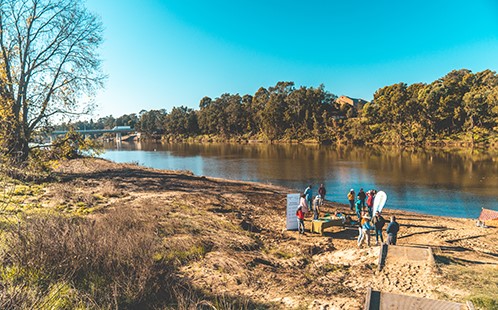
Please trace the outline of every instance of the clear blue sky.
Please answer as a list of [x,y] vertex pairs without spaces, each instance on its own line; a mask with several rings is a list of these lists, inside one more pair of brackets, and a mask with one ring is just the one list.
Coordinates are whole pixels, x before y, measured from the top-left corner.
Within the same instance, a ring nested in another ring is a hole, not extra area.
[[431,82],[454,69],[466,68],[476,72],[486,69],[498,71],[498,1],[491,0],[415,1],[274,1],[138,0],[87,0],[87,8],[101,17],[105,30],[105,41],[101,50],[104,71],[109,77],[104,88],[96,97],[98,108],[95,116],[120,115],[147,110],[164,108],[169,112],[172,107],[182,105],[197,109],[200,99],[205,96],[215,98],[224,93],[254,94],[260,86],[269,87],[280,81],[294,81],[297,86],[317,86],[323,83],[330,93],[371,100],[377,88],[399,82]]

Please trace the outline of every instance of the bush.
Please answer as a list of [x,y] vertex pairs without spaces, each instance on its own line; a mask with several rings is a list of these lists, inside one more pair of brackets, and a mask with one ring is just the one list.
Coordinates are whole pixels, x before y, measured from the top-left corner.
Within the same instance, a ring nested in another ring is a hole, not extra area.
[[[154,232],[153,221],[138,217],[131,208],[113,211],[97,219],[39,215],[24,219],[19,226],[11,231],[7,240],[7,251],[3,258],[3,273],[2,280],[4,288],[9,287],[13,294],[0,296],[0,308],[11,305],[13,296],[18,296],[16,307],[23,308],[32,308],[35,303],[54,295],[54,284],[65,283],[63,289],[67,296],[61,301],[60,295],[54,299],[66,304],[70,298],[74,306],[84,301],[86,305],[97,304],[105,307],[128,306],[138,304],[149,296],[161,290],[155,283],[167,283],[162,278],[171,274],[172,268],[161,264],[166,262],[153,259],[160,244]],[[22,290],[25,286],[38,288],[32,297],[26,296],[15,290]],[[67,294],[77,289],[78,294]]]

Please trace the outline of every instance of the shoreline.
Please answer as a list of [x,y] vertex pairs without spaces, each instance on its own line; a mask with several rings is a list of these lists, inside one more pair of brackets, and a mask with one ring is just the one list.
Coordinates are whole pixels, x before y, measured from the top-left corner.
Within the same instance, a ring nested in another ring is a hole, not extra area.
[[476,149],[490,149],[496,151],[498,150],[498,143],[495,141],[478,142],[476,143],[464,140],[452,140],[448,139],[436,140],[429,140],[423,143],[403,143],[399,144],[386,142],[380,143],[349,143],[346,141],[320,141],[313,139],[307,139],[303,140],[293,139],[269,140],[252,137],[238,136],[230,138],[226,138],[218,136],[199,136],[179,138],[176,136],[162,136],[158,138],[133,138],[123,142],[130,142],[165,143],[198,143],[202,144],[219,143],[231,143],[243,145],[248,144],[276,144],[305,145],[328,146],[346,147],[351,146],[393,147],[400,148],[440,149],[465,149],[469,148]]

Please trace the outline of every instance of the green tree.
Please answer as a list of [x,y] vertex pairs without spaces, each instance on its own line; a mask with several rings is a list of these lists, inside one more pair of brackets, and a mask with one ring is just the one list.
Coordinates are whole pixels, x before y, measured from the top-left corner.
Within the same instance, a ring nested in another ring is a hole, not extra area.
[[282,137],[288,125],[285,119],[285,112],[287,109],[286,97],[295,89],[293,82],[278,82],[275,86],[268,89],[269,93],[269,98],[263,110],[262,119],[262,129],[266,136],[271,140],[278,139]]
[[469,91],[472,84],[472,74],[469,70],[464,69],[460,70],[455,70],[449,73],[444,77],[426,86],[421,92],[420,98],[425,110],[428,115],[428,127],[429,132],[433,138],[440,138],[461,131],[466,118],[462,103],[463,103],[463,96]]
[[379,124],[381,128],[382,135],[381,140],[386,141],[391,141],[395,143],[402,143],[404,139],[403,138],[402,129],[407,117],[407,112],[405,108],[409,98],[407,91],[407,84],[403,83],[399,83],[384,87],[376,91],[373,101],[369,108],[369,114],[366,115],[370,119],[370,123]]
[[165,127],[167,112],[163,109],[158,110],[141,111],[139,115],[139,120],[136,125],[136,129],[147,137],[151,137],[160,135],[165,132]]
[[130,126],[131,128],[135,128],[136,123],[138,122],[138,118],[136,114],[134,113],[130,114],[126,114],[119,117],[115,120],[115,126]]
[[195,135],[199,133],[197,118],[197,114],[192,109],[182,106],[180,107],[174,107],[171,112],[167,115],[165,119],[166,123],[166,131],[171,134],[182,135],[187,136],[191,135]]
[[258,134],[263,132],[263,123],[264,109],[267,104],[269,100],[270,95],[267,89],[263,87],[260,87],[253,96],[251,104],[251,110],[253,114],[253,119],[255,126],[255,130]]
[[463,110],[465,114],[465,122],[463,128],[464,131],[470,135],[472,142],[474,142],[476,138],[480,140],[481,139],[486,138],[496,125],[496,116],[498,111],[492,110],[497,107],[498,97],[498,77],[495,72],[489,70],[485,70],[469,77],[470,90],[463,96]]

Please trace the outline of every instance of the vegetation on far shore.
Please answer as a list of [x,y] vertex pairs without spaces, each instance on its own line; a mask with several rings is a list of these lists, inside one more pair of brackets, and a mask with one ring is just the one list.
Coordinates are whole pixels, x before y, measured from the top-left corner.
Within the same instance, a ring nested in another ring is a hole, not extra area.
[[198,110],[182,107],[175,107],[169,113],[164,109],[147,111],[143,110],[138,114],[123,115],[117,118],[110,116],[93,121],[82,121],[71,124],[62,124],[57,128],[96,129],[117,126],[130,126],[143,134],[141,139],[153,139],[207,141],[286,141],[324,143],[391,144],[401,145],[494,144],[498,141],[498,74],[489,70],[476,73],[463,69],[452,71],[445,76],[429,84],[417,83],[411,85],[400,83],[384,87],[376,91],[371,102],[364,102],[354,106],[347,103],[337,103],[337,96],[325,90],[324,86],[296,88],[293,82],[280,82],[269,88],[261,87],[254,95],[224,94],[214,99],[207,97],[201,99]]

